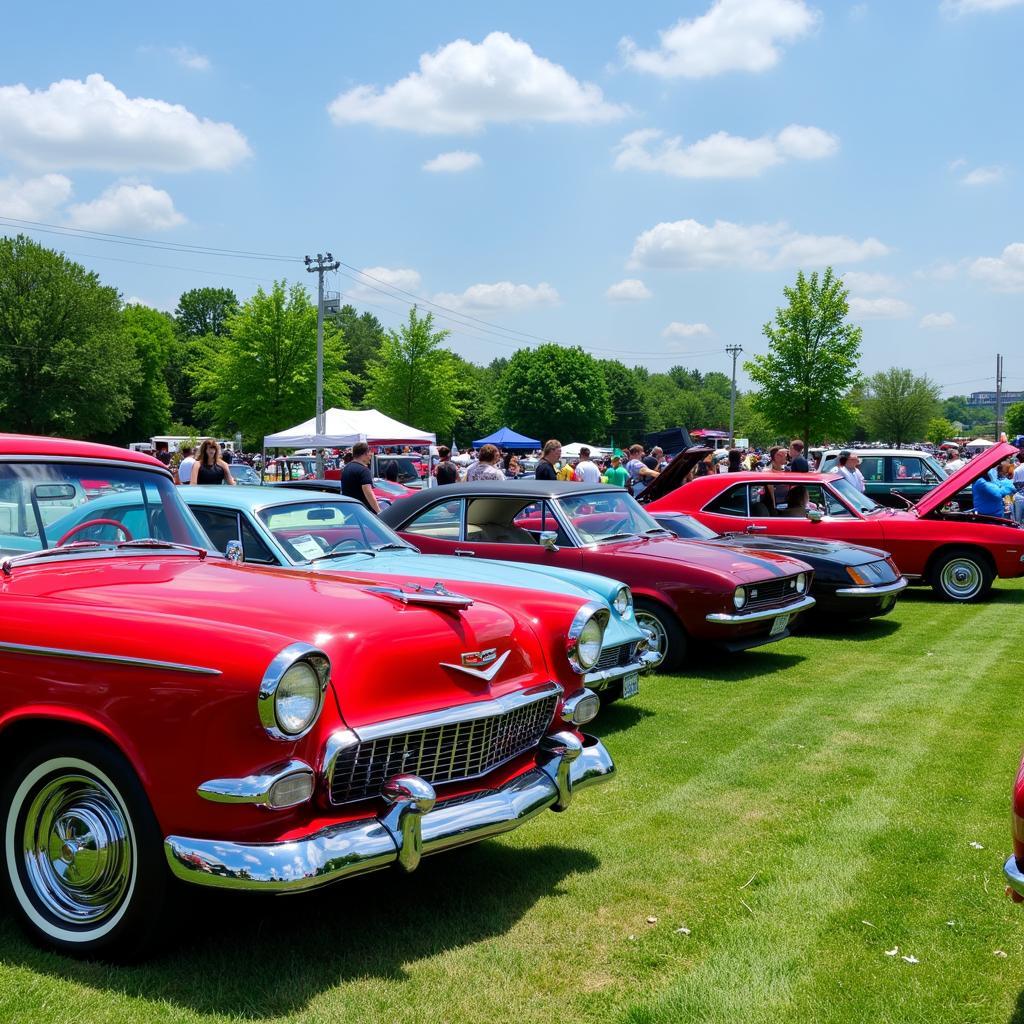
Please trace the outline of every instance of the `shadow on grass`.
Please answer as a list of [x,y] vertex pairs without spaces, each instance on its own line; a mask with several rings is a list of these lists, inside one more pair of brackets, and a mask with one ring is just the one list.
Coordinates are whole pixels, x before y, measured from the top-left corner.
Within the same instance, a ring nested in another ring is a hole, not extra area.
[[[633,727],[646,718],[655,716],[655,712],[631,702],[617,701],[603,708],[595,721],[586,727],[586,732],[591,732],[603,738]],[[642,696],[645,681],[641,681],[641,694]],[[648,676],[644,679],[649,682],[652,677]]]
[[1018,995],[1013,1012],[1008,1020],[1007,1024],[1024,1024],[1024,991],[1021,991]]
[[778,652],[773,649],[756,649],[734,654],[710,654],[694,659],[694,668],[699,668],[699,674],[703,680],[730,682],[756,681],[776,673],[790,671],[805,660],[805,656],[788,653]]
[[[998,604],[1019,604],[1024,603],[1024,589],[1017,587],[1001,587],[997,583],[990,592],[987,597],[976,603],[971,603],[966,607],[973,607],[982,606],[989,603]],[[937,604],[954,606],[955,603],[940,597],[929,588],[923,587],[916,587],[905,590],[900,597],[900,603],[917,604]]]
[[27,944],[9,915],[0,916],[0,961],[75,984],[152,1001],[166,1001],[198,1013],[232,1015],[253,1020],[296,1013],[324,990],[366,976],[397,980],[406,978],[405,964],[503,934],[517,923],[539,898],[558,893],[560,883],[570,874],[595,871],[600,861],[587,851],[560,846],[520,849],[492,842],[427,859],[412,876],[387,870],[304,895],[273,897],[194,889],[186,892],[175,937],[168,934],[167,955],[141,965],[117,966],[70,960]]
[[819,636],[834,639],[840,636],[844,641],[855,642],[876,641],[891,635],[900,629],[900,623],[890,618],[878,618],[865,620],[845,621],[828,620],[821,616],[810,619],[800,630],[799,635],[813,637]]

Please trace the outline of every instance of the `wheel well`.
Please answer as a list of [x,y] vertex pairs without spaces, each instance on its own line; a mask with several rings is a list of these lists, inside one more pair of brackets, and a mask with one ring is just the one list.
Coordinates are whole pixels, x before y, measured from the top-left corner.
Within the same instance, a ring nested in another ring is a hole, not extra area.
[[668,602],[658,597],[643,593],[637,594],[634,590],[634,607],[641,607],[645,605],[651,607],[656,607],[671,615],[681,629],[685,632],[685,627],[676,609]]
[[6,775],[12,766],[31,748],[58,738],[77,739],[89,739],[103,744],[123,757],[131,765],[131,760],[122,749],[101,731],[80,723],[51,718],[31,718],[15,721],[0,731],[0,774]]
[[994,578],[998,573],[993,559],[989,552],[983,548],[968,544],[948,544],[939,548],[930,556],[923,575],[925,580],[930,581],[933,569],[940,559],[953,552],[964,552],[976,557],[987,566]]

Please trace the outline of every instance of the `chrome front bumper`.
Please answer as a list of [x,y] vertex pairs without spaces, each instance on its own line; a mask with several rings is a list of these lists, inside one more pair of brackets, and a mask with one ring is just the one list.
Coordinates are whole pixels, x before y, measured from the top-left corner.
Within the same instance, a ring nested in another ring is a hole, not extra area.
[[893,583],[871,586],[840,588],[835,591],[835,596],[845,598],[874,598],[899,593],[907,587],[907,580],[902,577]]
[[1018,866],[1016,856],[1011,854],[1005,863],[1003,870],[1010,890],[1018,897],[1024,897],[1024,872]]
[[772,619],[785,615],[795,615],[814,607],[816,602],[810,595],[806,595],[800,601],[786,606],[749,612],[723,613],[709,613],[706,617],[706,621],[713,624],[726,625],[744,624]]
[[600,691],[608,688],[611,684],[621,680],[626,676],[633,673],[645,673],[661,660],[658,652],[646,651],[635,660],[626,665],[588,673],[582,677],[586,687],[595,691]]
[[174,876],[189,882],[223,888],[280,893],[301,891],[396,864],[405,871],[415,870],[422,856],[476,842],[513,829],[546,809],[565,810],[575,791],[606,779],[615,772],[614,762],[599,739],[586,735],[582,744],[573,733],[566,731],[544,737],[535,767],[497,790],[464,800],[437,803],[433,788],[418,776],[399,775],[386,782],[383,795],[389,806],[382,816],[334,825],[294,841],[257,844],[168,836],[164,843],[165,854]]

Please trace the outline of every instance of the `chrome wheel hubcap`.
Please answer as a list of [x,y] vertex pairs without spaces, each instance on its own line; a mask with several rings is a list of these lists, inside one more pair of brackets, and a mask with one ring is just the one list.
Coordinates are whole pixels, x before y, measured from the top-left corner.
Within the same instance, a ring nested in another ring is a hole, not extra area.
[[650,641],[649,650],[657,655],[657,661],[653,662],[653,667],[657,667],[663,662],[667,652],[668,644],[668,636],[661,622],[651,613],[640,610],[635,610],[635,619],[638,626],[642,629],[650,631],[653,635]]
[[133,850],[125,817],[113,794],[96,780],[80,774],[62,774],[46,783],[35,795],[27,811],[23,832],[23,854],[29,888],[41,907],[51,916],[69,924],[94,925],[115,912],[123,901],[131,881],[133,866]]
[[977,564],[968,559],[956,559],[949,562],[942,570],[941,579],[943,590],[950,596],[960,600],[964,600],[974,596],[980,591],[982,584],[982,574]]

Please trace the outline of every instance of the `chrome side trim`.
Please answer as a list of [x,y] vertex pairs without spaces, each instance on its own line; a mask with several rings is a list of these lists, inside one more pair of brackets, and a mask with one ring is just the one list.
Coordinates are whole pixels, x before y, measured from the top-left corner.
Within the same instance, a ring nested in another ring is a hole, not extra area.
[[1016,856],[1011,854],[1004,865],[1003,872],[1010,888],[1020,896],[1024,896],[1024,874],[1017,864]]
[[559,683],[551,681],[527,690],[517,691],[491,700],[479,701],[430,712],[375,723],[352,730],[360,743],[383,737],[492,716],[501,715],[521,707],[563,692]]
[[139,667],[199,675],[220,676],[222,672],[216,669],[188,664],[77,650],[20,644],[9,642],[0,642],[0,651],[35,656],[64,658],[125,666]]
[[[498,790],[464,802],[439,803],[426,810],[429,794],[416,783],[427,785],[417,778],[399,776],[392,780],[394,802],[384,816],[335,824],[293,841],[259,844],[168,836],[164,842],[165,855],[174,875],[182,880],[213,887],[281,893],[306,890],[345,878],[378,870],[396,862],[404,867],[424,856],[476,842],[512,830],[561,800],[558,778],[569,794],[609,778],[615,771],[614,763],[600,740],[586,735],[582,742],[571,732],[552,736],[554,751],[539,756],[538,767],[523,773]],[[400,803],[405,815],[393,834],[388,817]],[[402,851],[409,840],[417,849]]]
[[252,804],[265,807],[269,806],[270,791],[277,782],[292,775],[307,774],[312,778],[313,770],[305,761],[294,759],[280,765],[267,769],[265,773],[237,778],[224,778],[208,780],[197,787],[197,793],[202,798],[215,803],[230,804]]
[[872,598],[889,594],[899,593],[907,587],[908,583],[906,579],[901,578],[894,583],[869,586],[842,588],[838,589],[834,592],[837,597],[862,598]]
[[706,616],[706,621],[713,624],[731,625],[762,621],[775,618],[781,615],[793,615],[807,610],[813,607],[816,603],[813,597],[807,595],[801,601],[780,608],[760,610],[746,613],[739,612],[734,614],[724,613],[711,613]]

